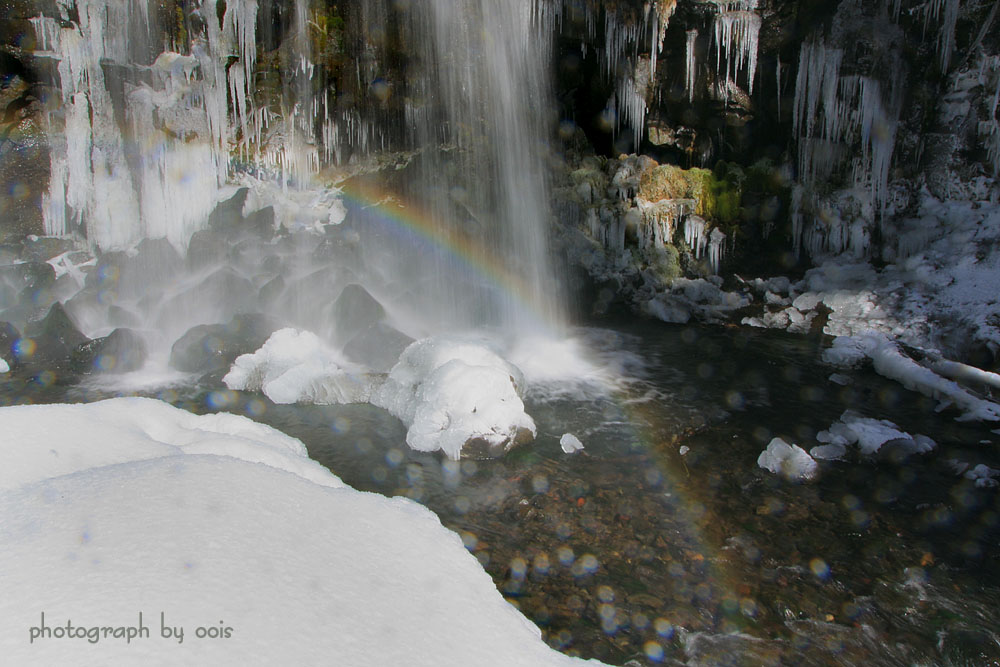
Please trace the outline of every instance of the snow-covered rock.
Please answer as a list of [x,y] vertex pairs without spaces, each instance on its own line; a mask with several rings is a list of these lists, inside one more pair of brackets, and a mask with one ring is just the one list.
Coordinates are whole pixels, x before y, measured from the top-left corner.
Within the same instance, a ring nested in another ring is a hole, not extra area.
[[564,433],[560,439],[560,444],[564,453],[571,454],[584,449],[584,446],[580,440],[574,435],[570,433]]
[[533,439],[536,433],[535,421],[525,412],[520,392],[524,384],[520,370],[505,360],[482,339],[453,335],[418,340],[406,349],[384,383],[372,392],[371,402],[388,410],[408,425],[407,442],[415,450],[426,451],[440,450],[453,459],[459,458],[465,445],[472,445],[476,453],[498,454],[517,444]]
[[[431,512],[408,500],[355,491],[306,456],[301,442],[233,414],[197,416],[150,399],[115,399],[95,404],[9,407],[0,409],[6,463],[0,470],[0,513],[3,517],[0,568],[5,574],[0,606],[0,651],[8,664],[78,665],[83,664],[291,664],[499,666],[596,665],[559,654],[545,645],[538,629],[502,598],[491,580],[455,534],[445,529]],[[147,628],[129,641],[91,628]]]
[[861,455],[868,457],[887,454],[884,447],[888,445],[892,450],[890,456],[906,456],[926,453],[936,448],[936,443],[930,438],[920,434],[912,435],[899,429],[897,425],[890,421],[865,417],[849,409],[842,414],[839,421],[833,423],[829,429],[818,433],[815,439],[824,444],[810,449],[811,455],[816,458],[829,459],[839,459],[845,457],[848,446],[856,445]]
[[223,381],[229,389],[261,392],[274,402],[279,404],[304,403],[328,404],[366,402],[370,396],[373,380],[328,347],[313,333],[288,328],[275,331],[258,351],[238,357]]
[[941,401],[943,406],[953,405],[964,412],[959,420],[1000,421],[1000,405],[976,396],[953,381],[942,377],[929,368],[923,366],[904,354],[896,344],[881,334],[872,333],[853,337],[840,337],[834,340],[832,347],[824,351],[823,358],[826,362],[841,366],[854,366],[866,359],[870,359],[876,372],[885,377],[898,381],[905,387]]
[[760,455],[757,460],[758,466],[775,474],[779,474],[790,481],[799,482],[811,480],[815,478],[818,472],[818,466],[815,460],[804,450],[799,446],[787,443],[780,438],[774,438]]

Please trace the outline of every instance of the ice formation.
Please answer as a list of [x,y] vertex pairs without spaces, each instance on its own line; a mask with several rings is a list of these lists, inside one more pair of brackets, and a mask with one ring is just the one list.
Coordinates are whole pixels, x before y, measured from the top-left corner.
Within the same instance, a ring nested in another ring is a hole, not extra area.
[[929,368],[921,365],[904,354],[895,343],[877,332],[851,337],[842,336],[835,339],[832,347],[824,352],[823,359],[829,363],[844,366],[856,365],[865,359],[870,359],[876,372],[885,377],[898,381],[905,387],[941,401],[943,407],[953,405],[963,412],[960,420],[1000,421],[1000,405],[976,396],[953,381],[942,377]]
[[713,21],[713,40],[716,52],[716,77],[723,79],[725,95],[728,96],[729,86],[737,81],[740,74],[745,73],[748,90],[752,95],[756,75],[758,52],[758,41],[762,18],[756,12],[757,0],[713,0],[718,6],[718,12]]
[[261,348],[255,352],[238,357],[223,381],[229,389],[261,392],[274,402],[280,404],[304,403],[331,404],[366,402],[370,396],[373,381],[358,368],[324,345],[318,337],[310,332],[286,328],[274,332]]
[[560,445],[563,452],[567,454],[572,454],[584,449],[582,442],[574,435],[570,433],[564,433],[560,439]]
[[[239,0],[227,3],[221,22],[215,11],[202,11],[205,32],[192,41],[190,55],[164,51],[152,63],[139,61],[134,55],[153,39],[145,2],[108,2],[104,0],[86,0],[74,4],[79,23],[69,23],[70,3],[60,3],[60,18],[40,16],[33,23],[44,53],[57,60],[62,109],[48,113],[48,125],[55,131],[51,154],[51,183],[44,201],[45,231],[52,235],[66,234],[86,223],[88,240],[104,249],[125,247],[144,237],[166,237],[179,248],[206,218],[228,173],[231,122],[227,112],[227,93],[232,95],[238,116],[246,117],[255,51],[256,0]],[[235,80],[227,80],[226,60],[235,52],[241,64],[229,68]],[[115,108],[125,109],[125,129],[115,117]],[[121,71],[145,75],[138,84]]]
[[[197,416],[150,399],[114,399],[93,404],[7,407],[0,409],[0,424],[5,436],[5,464],[0,472],[0,509],[6,531],[0,549],[0,570],[8,575],[0,602],[0,650],[10,664],[255,664],[323,664],[332,658],[344,665],[487,666],[598,665],[560,654],[546,646],[537,627],[503,599],[478,562],[430,511],[411,501],[355,491],[308,457],[301,442],[243,417],[222,414]],[[140,612],[147,633],[132,639],[53,636],[52,627],[138,626]],[[42,613],[50,633],[29,641],[29,628],[40,626]],[[185,633],[165,638],[161,625]]]
[[[793,109],[793,129],[798,139],[798,168],[800,181],[809,188],[828,179],[851,155],[850,173],[854,187],[868,196],[860,213],[846,220],[830,206],[817,219],[829,220],[802,227],[803,189],[793,194],[793,218],[796,250],[803,241],[812,254],[825,250],[837,253],[849,248],[859,257],[867,254],[869,242],[866,224],[884,211],[888,195],[888,180],[902,100],[897,71],[886,83],[869,76],[840,74],[843,52],[819,40],[802,43]],[[810,197],[813,210],[821,207],[817,199]]]
[[899,429],[896,424],[889,421],[863,417],[858,413],[848,410],[828,429],[818,433],[816,439],[824,444],[809,450],[813,457],[827,459],[839,459],[844,457],[848,446],[856,445],[861,455],[868,457],[876,456],[885,445],[892,443],[893,449],[892,455],[922,454],[933,450],[937,445],[933,440],[923,435],[911,435]]
[[383,385],[373,391],[371,401],[401,419],[408,428],[406,441],[412,448],[422,451],[441,451],[452,459],[458,459],[467,443],[486,449],[486,453],[497,454],[523,441],[532,439],[536,433],[534,421],[525,411],[519,394],[524,385],[521,372],[498,354],[483,340],[458,336],[442,336],[414,342],[405,350]]
[[697,55],[695,50],[698,34],[697,29],[691,29],[686,32],[686,49],[685,88],[688,95],[689,103],[693,101],[695,85],[697,80]]
[[757,462],[758,466],[771,472],[782,476],[789,481],[798,482],[813,480],[818,474],[818,466],[816,462],[807,452],[797,445],[790,444],[779,438],[773,438],[766,448],[759,456]]
[[10,371],[10,367],[8,363],[4,358],[0,358],[0,373],[7,373]]

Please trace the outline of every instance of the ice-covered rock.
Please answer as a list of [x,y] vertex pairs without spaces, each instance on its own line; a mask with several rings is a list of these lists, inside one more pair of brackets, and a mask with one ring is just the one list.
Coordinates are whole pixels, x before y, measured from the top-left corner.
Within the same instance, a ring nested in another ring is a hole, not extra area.
[[983,464],[979,464],[969,470],[965,471],[963,476],[967,479],[973,480],[976,487],[995,487],[999,485],[995,478],[1000,476],[1000,470],[994,469]]
[[867,457],[880,457],[898,461],[915,454],[924,454],[936,448],[936,443],[929,437],[918,434],[913,436],[899,429],[897,425],[890,421],[865,417],[849,409],[842,414],[839,421],[833,423],[829,429],[818,433],[815,439],[824,444],[813,448],[809,451],[815,458],[832,459],[840,459],[845,456],[848,446],[856,445],[861,455]]
[[0,357],[0,373],[7,373],[10,371],[10,367],[6,360]]
[[823,358],[826,362],[842,366],[854,366],[869,358],[876,372],[883,376],[897,381],[907,388],[939,400],[944,406],[953,405],[964,412],[959,420],[1000,421],[1000,405],[974,395],[953,381],[942,377],[929,368],[923,366],[904,354],[897,344],[877,332],[864,335],[849,337],[840,337],[834,340],[832,347],[824,351]]
[[759,456],[757,462],[758,466],[771,472],[782,476],[790,481],[801,482],[814,479],[818,473],[818,466],[816,462],[807,452],[797,445],[790,444],[779,438],[773,438],[767,447]]
[[373,391],[371,402],[386,409],[404,422],[408,428],[407,443],[418,451],[442,451],[452,459],[458,459],[466,446],[471,446],[468,453],[496,455],[522,442],[529,441],[537,434],[534,422],[525,411],[519,393],[523,386],[522,373],[481,339],[452,335],[418,340],[405,350],[383,385]]
[[582,442],[574,435],[570,433],[564,433],[560,439],[560,446],[564,453],[571,454],[584,449]]
[[371,379],[329,348],[314,333],[286,328],[274,332],[259,350],[239,356],[223,380],[229,389],[261,392],[274,402],[280,404],[304,403],[331,404],[366,402],[371,394]]

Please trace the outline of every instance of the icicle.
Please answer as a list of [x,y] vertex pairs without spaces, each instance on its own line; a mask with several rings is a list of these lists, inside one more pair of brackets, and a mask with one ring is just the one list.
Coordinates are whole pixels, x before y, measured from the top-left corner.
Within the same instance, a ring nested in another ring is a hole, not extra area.
[[707,228],[707,224],[705,220],[699,216],[695,215],[689,215],[685,220],[685,241],[693,253],[696,259],[700,259],[703,252],[708,241]]
[[937,40],[939,60],[942,72],[947,72],[954,47],[956,26],[961,2],[960,0],[929,0],[925,10],[925,31],[931,18],[940,21]]
[[777,112],[778,119],[780,120],[781,114],[781,107],[782,85],[781,79],[782,69],[782,64],[780,59],[776,59],[776,90]]
[[718,228],[713,228],[709,236],[709,245],[708,247],[710,267],[713,274],[718,274],[722,257],[724,252],[724,243],[726,239],[726,235]]
[[698,35],[698,30],[692,29],[687,31],[685,83],[689,99],[689,103],[693,102],[694,91],[696,82],[696,53],[695,48]]

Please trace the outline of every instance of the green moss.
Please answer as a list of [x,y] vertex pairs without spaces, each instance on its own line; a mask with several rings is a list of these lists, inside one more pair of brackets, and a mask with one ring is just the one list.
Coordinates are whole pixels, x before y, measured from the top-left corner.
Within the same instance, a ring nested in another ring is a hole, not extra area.
[[666,284],[670,283],[674,280],[682,275],[679,252],[677,248],[671,245],[660,247],[653,247],[646,250],[646,261],[650,269]]

